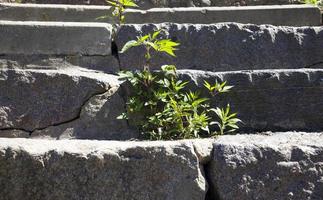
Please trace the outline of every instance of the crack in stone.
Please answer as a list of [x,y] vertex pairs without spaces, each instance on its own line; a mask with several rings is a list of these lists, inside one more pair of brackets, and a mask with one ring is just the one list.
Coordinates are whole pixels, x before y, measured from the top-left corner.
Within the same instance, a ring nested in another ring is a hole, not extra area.
[[318,62],[311,64],[310,64],[304,67],[307,68],[313,68],[314,66],[323,64],[323,61],[318,61]]
[[192,143],[193,149],[196,156],[198,160],[199,164],[199,168],[205,180],[207,187],[205,198],[205,200],[220,200],[220,198],[217,191],[213,191],[214,186],[213,186],[210,175],[209,171],[212,160],[213,155],[213,151],[214,149],[212,144],[212,149],[208,150],[210,151],[210,155],[209,158],[204,158],[202,159],[203,156],[201,156],[194,143],[193,141]]
[[115,57],[117,59],[118,63],[118,67],[119,71],[123,70],[121,69],[121,65],[119,56],[119,52],[118,48],[119,49],[115,41],[112,41],[111,44],[111,55]]
[[0,128],[0,131],[15,131],[13,130],[21,131],[25,132],[29,134],[29,136],[33,136],[31,135],[36,131],[41,131],[53,126],[60,126],[77,120],[80,119],[81,115],[81,113],[84,107],[92,98],[96,96],[105,94],[107,92],[112,89],[112,87],[108,87],[110,88],[106,89],[102,92],[97,92],[93,94],[82,103],[84,104],[81,105],[77,115],[73,118],[65,121],[52,124],[49,125],[45,127],[36,128],[32,130],[28,130],[23,128],[17,128],[13,127],[7,128]]
[[[118,63],[118,67],[119,71],[122,71],[121,63],[119,55],[119,48],[116,42],[114,41],[112,41],[111,46],[111,51],[113,56],[117,59]],[[125,106],[124,109],[125,110],[127,110],[126,105],[127,101],[127,97],[129,93],[128,88],[124,83],[121,83],[120,86],[121,92],[120,96],[123,101]],[[129,120],[126,120],[127,126],[130,127],[131,127]],[[117,36],[118,32],[118,30],[116,33]]]
[[93,94],[83,102],[83,103],[80,107],[80,108],[76,117],[72,118],[72,119],[57,123],[52,124],[45,127],[40,128],[36,128],[31,131],[29,131],[30,135],[30,136],[36,131],[41,131],[46,129],[50,127],[60,126],[66,124],[70,123],[79,119],[80,119],[81,115],[81,113],[86,104],[94,97],[96,96],[105,94],[107,92],[112,89],[112,87],[108,87],[110,88],[106,89],[102,92],[97,92]]

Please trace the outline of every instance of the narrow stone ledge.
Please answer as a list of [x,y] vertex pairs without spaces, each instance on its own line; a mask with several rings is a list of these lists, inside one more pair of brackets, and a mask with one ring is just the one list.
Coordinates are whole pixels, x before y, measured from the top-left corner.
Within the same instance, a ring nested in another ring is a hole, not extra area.
[[88,23],[66,22],[24,22],[0,21],[0,47],[1,45],[0,54],[2,55],[13,54],[36,55],[103,55],[101,56],[111,55],[111,36],[112,26],[104,23]]
[[[71,5],[49,4],[26,4],[4,3],[0,3],[0,20],[19,21],[45,21],[78,22],[111,22],[112,14],[111,7],[107,6],[97,6],[75,5]],[[97,20],[97,18],[105,15],[109,15],[110,17],[103,20]]]
[[199,166],[199,162],[191,142],[180,141],[168,142],[122,142],[78,140],[61,140],[57,141],[49,140],[21,139],[2,139],[0,141],[0,196],[6,199],[24,200],[43,199],[53,200],[58,199],[62,200],[81,199],[103,199],[118,200],[137,199],[144,200],[148,199],[161,200],[204,200],[207,186]]
[[167,22],[178,23],[209,24],[223,22],[232,22],[258,24],[268,24],[282,26],[316,26],[321,25],[321,16],[319,8],[307,5],[287,5],[283,6],[253,6],[231,7],[226,7],[180,8],[156,8],[144,11],[129,9],[126,14],[127,23],[139,24],[150,23],[160,23]]
[[93,56],[71,55],[56,56],[48,55],[30,55],[14,54],[10,55],[0,55],[0,68],[14,69],[18,69],[51,70],[60,70],[77,69],[85,71],[87,70],[90,72],[101,72],[110,73],[114,74],[120,70],[119,67],[118,59],[112,55],[102,56]]
[[[205,7],[159,8],[155,8],[147,10],[128,9],[126,12],[126,23],[160,23],[165,22],[206,24],[224,22],[233,22],[259,24],[285,25],[288,26],[312,26],[321,25],[321,16],[319,8],[308,5],[281,5],[279,6],[253,6],[231,7]],[[10,4],[2,3],[0,6],[0,20],[23,21],[60,21],[83,22],[107,22],[112,23],[113,19],[111,7],[107,6],[54,5],[20,4]],[[101,16],[109,16],[104,19],[97,19]]]

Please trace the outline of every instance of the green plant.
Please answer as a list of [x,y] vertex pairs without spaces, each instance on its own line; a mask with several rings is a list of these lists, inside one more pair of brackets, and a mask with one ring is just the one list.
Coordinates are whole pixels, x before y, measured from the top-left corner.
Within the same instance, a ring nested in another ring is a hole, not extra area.
[[[138,5],[132,0],[106,0],[106,3],[111,6],[112,6],[112,15],[114,18],[112,25],[113,27],[112,39],[114,40],[117,33],[121,25],[125,24],[125,9],[128,8],[134,7],[138,7]],[[108,15],[101,16],[95,19],[100,20],[110,18],[110,14],[106,14]]]
[[307,4],[313,5],[317,6],[320,2],[319,0],[301,0],[302,3]]
[[[236,124],[241,120],[236,118],[236,114],[230,114],[230,106],[228,105],[225,109],[215,108],[211,108],[209,98],[201,98],[199,91],[191,91],[187,89],[188,82],[179,79],[174,65],[165,65],[161,67],[161,71],[150,72],[151,51],[162,52],[174,57],[179,44],[168,39],[160,39],[161,34],[166,32],[163,29],[156,32],[139,37],[135,40],[128,41],[122,49],[121,54],[133,47],[143,46],[145,50],[145,54],[146,62],[142,71],[123,71],[119,73],[120,79],[129,83],[131,93],[128,99],[126,112],[118,117],[120,119],[128,119],[129,123],[137,127],[146,139],[157,140],[168,140],[207,137],[234,131],[238,128]],[[205,81],[204,85],[208,90],[212,96],[229,91],[233,86],[227,86],[225,82],[221,84],[217,82],[213,85]],[[210,126],[217,126],[219,131],[210,131]],[[212,119],[214,115],[220,120],[217,121]]]
[[127,42],[124,46],[120,52],[121,53],[123,53],[132,47],[143,46],[145,47],[145,62],[144,69],[148,69],[149,71],[150,65],[150,61],[152,57],[151,52],[152,49],[156,51],[157,52],[164,52],[174,57],[176,56],[174,52],[174,51],[178,49],[175,47],[179,46],[179,43],[174,42],[169,39],[161,39],[157,38],[159,37],[161,33],[166,33],[166,31],[162,29],[159,30],[154,32],[155,33],[145,35],[140,37],[137,37],[137,40],[132,40]]

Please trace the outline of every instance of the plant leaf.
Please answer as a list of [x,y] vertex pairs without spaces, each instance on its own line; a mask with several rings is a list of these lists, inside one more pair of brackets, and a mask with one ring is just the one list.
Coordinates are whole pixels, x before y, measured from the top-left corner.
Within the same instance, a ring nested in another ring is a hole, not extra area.
[[137,44],[139,43],[135,40],[130,40],[132,41],[129,41],[125,44],[120,52],[120,53],[124,53],[125,52],[129,49],[136,46],[138,46],[141,44]]

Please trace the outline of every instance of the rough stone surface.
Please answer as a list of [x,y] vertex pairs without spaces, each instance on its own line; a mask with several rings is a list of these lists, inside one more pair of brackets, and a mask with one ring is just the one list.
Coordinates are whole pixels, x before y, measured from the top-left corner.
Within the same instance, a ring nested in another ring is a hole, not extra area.
[[[143,9],[158,7],[189,7],[220,6],[236,6],[257,5],[273,5],[292,4],[303,3],[299,0],[293,1],[295,0],[134,0]],[[28,3],[51,4],[75,4],[96,5],[106,5],[105,0],[22,0],[23,3]],[[16,2],[13,0],[1,0],[7,3],[7,1]]]
[[[287,69],[319,67],[323,60],[323,50],[322,46],[323,40],[323,27],[290,27],[263,25],[246,25],[235,23],[221,23],[219,24],[203,25],[181,24],[167,24],[127,25],[123,26],[120,31],[117,38],[117,46],[121,49],[124,44],[128,41],[136,38],[139,34],[144,34],[158,28],[163,27],[169,31],[169,37],[181,43],[180,50],[176,53],[178,57],[174,58],[166,55],[155,56],[151,61],[153,69],[157,69],[164,64],[175,64],[180,69],[193,69],[215,71],[247,70],[264,69]],[[132,48],[125,53],[119,55],[122,68],[130,69],[143,67],[144,60],[143,49],[139,48]]]
[[[205,24],[223,22],[233,22],[259,24],[285,25],[292,26],[306,26],[321,25],[321,13],[319,8],[307,5],[288,5],[286,6],[253,6],[249,7],[245,6],[241,7],[213,7],[209,8],[205,7],[201,8],[158,8],[147,10],[130,9],[126,10],[126,23],[140,24],[149,23],[160,23],[164,22],[183,23],[190,23]],[[106,22],[113,23],[112,12],[110,6],[74,6],[70,5],[30,4],[0,4],[0,20],[23,21],[55,21],[78,22]],[[97,18],[108,14],[110,17],[101,20]]]
[[122,96],[122,92],[119,87],[115,87],[100,95],[96,95],[89,99],[86,103],[82,108],[79,118],[70,122],[55,126],[51,126],[47,128],[41,130],[37,130],[31,133],[31,138],[42,138],[65,139],[70,139],[74,138],[83,139],[93,139],[116,140],[128,140],[132,139],[139,138],[139,134],[135,128],[131,129],[125,120],[121,120],[115,119],[125,110],[125,102]]
[[83,72],[76,70],[66,70],[62,71],[48,70],[31,70],[9,69],[0,69],[0,89],[1,93],[0,102],[0,129],[21,129],[29,131],[45,128],[51,125],[55,125],[70,121],[78,117],[82,106],[93,96],[104,93],[112,87],[114,87],[118,84],[116,78],[111,75],[102,75],[97,73]]
[[22,22],[0,21],[0,47],[1,45],[0,54],[4,55],[13,54],[36,55],[100,55],[104,56],[111,55],[111,37],[112,25],[101,23],[54,22]]
[[317,200],[322,199],[323,193],[323,133],[292,133],[276,133],[270,136],[250,135],[224,136],[219,138],[214,144],[213,159],[208,169],[209,175],[208,179],[212,186],[212,191],[217,191],[218,198],[222,200],[230,200],[237,199],[241,200],[260,199],[288,199],[292,200],[309,199]]
[[228,103],[230,103],[232,112],[237,112],[239,118],[244,122],[240,124],[241,131],[251,132],[260,131],[282,131],[297,130],[314,131],[323,130],[323,115],[321,111],[323,110],[323,69],[300,69],[296,70],[265,70],[247,71],[225,72],[218,73],[189,70],[179,71],[180,77],[190,81],[190,88],[195,89],[202,89],[207,96],[207,92],[203,85],[203,79],[212,83],[216,81],[227,81],[228,85],[233,85],[231,92],[219,95],[215,97],[210,97],[213,106],[220,106],[224,107]]
[[0,196],[10,200],[31,200],[38,199],[57,200],[102,199],[119,200],[123,199],[146,200],[200,200],[205,199],[207,185],[201,171],[198,160],[191,142],[119,142],[76,140],[62,140],[58,141],[23,139],[0,139]]

